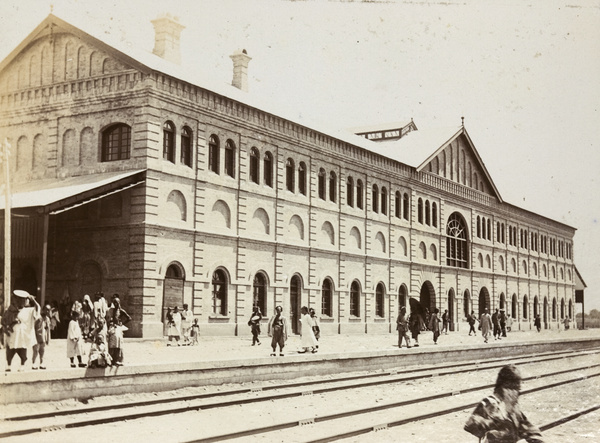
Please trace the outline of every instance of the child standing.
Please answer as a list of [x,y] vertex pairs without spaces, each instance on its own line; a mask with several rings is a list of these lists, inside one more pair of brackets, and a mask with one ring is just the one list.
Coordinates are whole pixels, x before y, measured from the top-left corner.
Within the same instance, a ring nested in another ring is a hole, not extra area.
[[199,330],[198,319],[194,319],[193,323],[191,327],[191,333],[190,331],[191,337],[191,345],[196,345],[198,344]]
[[79,363],[79,367],[86,367],[86,364],[82,362],[82,357],[83,339],[81,329],[78,321],[79,317],[79,313],[76,311],[72,311],[71,316],[71,320],[69,323],[67,337],[67,356],[70,360],[72,368],[75,368],[74,358],[77,357]]
[[51,327],[51,309],[50,305],[46,305],[41,312],[41,317],[35,321],[35,327],[36,343],[33,347],[32,364],[32,369],[36,370],[38,367],[36,363],[37,357],[39,356],[39,369],[46,369],[43,359],[45,352],[45,347],[50,343]]

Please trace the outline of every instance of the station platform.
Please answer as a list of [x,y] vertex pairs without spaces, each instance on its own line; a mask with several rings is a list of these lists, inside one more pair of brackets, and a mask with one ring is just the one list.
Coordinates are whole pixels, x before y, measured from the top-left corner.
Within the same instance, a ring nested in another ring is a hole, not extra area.
[[[31,368],[31,350],[25,371],[17,371],[20,364],[18,356],[14,358],[11,372],[5,372],[6,360],[1,358],[0,369],[3,375],[0,379],[0,403],[4,404],[128,393],[162,391],[184,387],[279,379],[291,379],[303,376],[359,371],[378,370],[407,365],[432,364],[432,353],[439,362],[478,360],[543,352],[559,349],[585,349],[600,346],[600,329],[580,330],[511,331],[501,340],[490,339],[486,344],[481,335],[469,336],[467,332],[450,332],[439,337],[437,346],[433,342],[432,332],[425,331],[419,337],[419,347],[397,348],[397,333],[378,335],[343,335],[321,336],[318,353],[300,353],[300,336],[292,336],[288,339],[283,356],[271,357],[270,337],[261,335],[261,345],[251,346],[251,335],[235,337],[201,337],[197,346],[167,346],[167,340],[126,338],[124,348],[124,366],[101,369],[70,368],[70,362],[66,355],[66,339],[53,340],[46,349],[45,370]],[[82,359],[87,363],[87,354]]]

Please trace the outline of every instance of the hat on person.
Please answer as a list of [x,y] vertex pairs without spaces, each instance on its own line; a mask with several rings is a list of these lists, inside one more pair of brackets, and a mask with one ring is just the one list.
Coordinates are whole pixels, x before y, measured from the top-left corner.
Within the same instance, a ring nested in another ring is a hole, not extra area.
[[22,290],[14,290],[13,293],[16,296],[22,298],[28,298],[32,295],[27,292],[28,291]]

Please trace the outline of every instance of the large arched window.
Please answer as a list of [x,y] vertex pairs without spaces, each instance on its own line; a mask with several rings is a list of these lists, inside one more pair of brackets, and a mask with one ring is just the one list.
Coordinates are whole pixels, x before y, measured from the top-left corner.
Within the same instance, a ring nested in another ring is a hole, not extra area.
[[217,136],[213,134],[209,139],[209,167],[210,171],[215,172],[213,173],[219,174],[220,166],[220,144],[219,140]]
[[346,191],[346,195],[347,205],[351,207],[354,207],[354,184],[353,179],[350,175],[347,179]]
[[396,191],[394,201],[394,214],[396,218],[401,218],[401,195],[399,191]]
[[250,181],[254,183],[259,184],[260,170],[260,156],[259,152],[257,148],[253,147],[250,152],[249,175]]
[[269,187],[273,187],[273,157],[270,152],[266,152],[263,159],[263,167],[264,183]]
[[321,297],[321,314],[332,318],[332,301],[333,287],[332,283],[330,279],[325,279],[322,284]]
[[295,192],[295,167],[293,159],[289,158],[288,158],[286,162],[286,189],[291,192]]
[[429,226],[431,225],[431,219],[430,204],[429,200],[426,200],[425,203],[425,224]]
[[336,202],[337,194],[337,179],[336,175],[334,171],[330,171],[329,184],[329,200],[332,202]]
[[262,313],[267,313],[267,290],[266,277],[261,273],[257,273],[254,278],[253,285],[253,308],[259,307]]
[[227,140],[225,147],[225,173],[231,177],[235,177],[235,143],[231,140]]
[[381,212],[383,215],[387,215],[388,211],[388,195],[386,187],[382,187],[381,190]]
[[363,183],[359,178],[356,183],[356,202],[357,208],[362,209],[364,209],[364,190]]
[[385,304],[384,302],[385,296],[384,297],[385,291],[383,283],[379,283],[376,288],[375,301],[375,315],[379,318],[383,318],[385,312],[384,308]]
[[321,200],[325,200],[326,198],[326,173],[325,171],[322,167],[319,171],[318,178],[318,196]]
[[168,161],[175,163],[175,127],[173,123],[169,121],[166,121],[163,126],[163,158]]
[[432,215],[432,226],[437,228],[438,224],[437,208],[437,204],[434,202],[432,203],[432,207],[431,211],[432,211],[431,217]]
[[408,292],[407,288],[405,284],[402,284],[399,289],[399,307],[408,307]]
[[182,128],[181,135],[181,156],[180,160],[183,165],[191,167],[192,165],[192,130],[186,126]]
[[418,200],[418,206],[417,211],[418,209],[417,219],[418,223],[423,224],[423,201],[420,197]]
[[131,128],[127,125],[119,123],[110,126],[105,129],[102,134],[102,142],[101,161],[104,162],[130,159]]
[[306,196],[307,194],[307,179],[306,181],[307,170],[306,166],[304,162],[300,162],[299,164],[298,171],[298,185],[300,194]]
[[468,268],[469,264],[468,259],[468,241],[466,224],[462,216],[458,213],[454,213],[449,216],[447,227],[447,240],[446,251],[447,265],[460,268]]
[[360,317],[360,287],[359,282],[355,281],[351,283],[350,294],[350,316],[355,317]]
[[409,220],[410,210],[410,201],[408,193],[404,193],[403,198],[403,217],[405,220]]
[[528,317],[528,315],[529,309],[528,300],[527,296],[525,296],[523,297],[522,316],[524,320],[525,318],[525,321]]
[[218,269],[213,273],[212,282],[213,313],[219,315],[227,316],[227,303],[228,287],[227,276],[223,269]]

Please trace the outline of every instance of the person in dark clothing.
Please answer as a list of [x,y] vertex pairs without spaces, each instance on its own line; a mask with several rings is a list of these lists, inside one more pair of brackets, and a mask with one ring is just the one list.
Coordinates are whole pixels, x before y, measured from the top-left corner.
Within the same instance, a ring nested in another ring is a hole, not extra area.
[[500,328],[502,336],[503,337],[507,337],[506,330],[506,326],[507,316],[504,309],[500,309],[499,318]]
[[440,324],[441,320],[438,316],[439,312],[439,309],[435,308],[433,313],[430,317],[429,324],[429,330],[433,332],[433,336],[434,344],[438,345],[437,344],[437,341],[440,335]]
[[495,312],[492,315],[493,334],[495,339],[501,339],[500,334],[501,336],[501,332],[499,318],[499,310],[495,308]]
[[258,337],[261,331],[260,328],[260,322],[262,318],[262,314],[258,306],[254,308],[254,309],[248,324],[251,328],[252,338],[252,346],[256,345],[256,344],[260,345],[261,343]]
[[476,317],[473,310],[471,313],[467,318],[467,322],[468,321],[470,327],[469,331],[469,335],[470,337],[472,332],[475,335],[477,335],[477,333],[475,329]]
[[521,388],[522,377],[515,365],[506,365],[499,371],[493,395],[484,398],[477,406],[465,424],[464,430],[479,438],[480,442],[493,443],[516,443],[523,439],[530,443],[543,443],[543,438],[539,429],[530,422],[522,411],[518,402]]
[[403,305],[400,310],[400,313],[397,320],[398,342],[398,347],[401,348],[403,339],[406,340],[407,348],[412,348],[408,334],[409,328],[409,322],[406,315],[406,309]]
[[445,310],[443,314],[442,315],[442,328],[441,333],[443,333],[446,335],[448,334],[449,320],[449,315],[448,310]]
[[541,328],[541,319],[539,315],[540,314],[536,315],[534,322],[534,326],[536,327],[538,333],[540,332]]
[[284,356],[283,351],[288,335],[287,319],[282,314],[283,307],[277,305],[275,315],[269,320],[268,327],[268,335],[273,338],[271,343],[272,351],[271,356],[276,356],[276,349],[279,345],[279,356]]
[[412,338],[414,341],[414,346],[417,347],[419,346],[418,338],[421,330],[422,330],[422,325],[423,321],[420,315],[415,312],[411,312],[409,319],[409,329],[411,333]]

